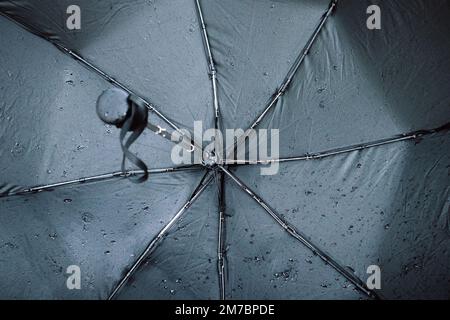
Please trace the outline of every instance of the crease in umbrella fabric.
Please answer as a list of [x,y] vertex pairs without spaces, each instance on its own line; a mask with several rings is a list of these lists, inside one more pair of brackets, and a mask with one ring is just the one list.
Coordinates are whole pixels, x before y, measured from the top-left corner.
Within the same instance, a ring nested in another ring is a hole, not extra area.
[[[0,85],[1,189],[0,210],[0,298],[100,299],[119,298],[128,299],[364,299],[378,295],[390,299],[449,299],[450,218],[449,171],[450,74],[449,5],[446,0],[346,1],[233,0],[217,1],[77,1],[82,10],[82,30],[70,33],[65,27],[66,10],[71,1],[0,1]],[[155,124],[171,130],[193,129],[194,121],[202,120],[204,128],[280,129],[279,173],[270,177],[259,175],[265,159],[255,163],[243,161],[210,168],[174,166],[170,157],[173,144],[146,130],[130,150],[151,167],[119,170],[123,155],[116,130],[98,119],[94,107],[99,95],[114,86],[142,98]],[[366,267],[376,264],[382,269],[382,288],[375,293],[354,285],[367,278]],[[70,265],[81,265],[83,290],[67,290],[65,269]],[[376,2],[382,9],[382,30],[368,30],[366,8]],[[324,264],[308,241],[327,252],[344,270]],[[139,185],[123,179],[149,173],[149,180]],[[295,240],[290,225],[306,236],[303,244]],[[246,186],[237,184],[234,175]]]

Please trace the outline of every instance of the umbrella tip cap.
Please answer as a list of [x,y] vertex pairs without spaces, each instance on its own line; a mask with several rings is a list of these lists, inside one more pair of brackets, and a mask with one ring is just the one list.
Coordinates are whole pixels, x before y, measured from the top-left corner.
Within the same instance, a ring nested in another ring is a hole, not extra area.
[[108,124],[115,125],[121,125],[125,121],[129,109],[129,105],[128,100],[129,94],[121,89],[116,88],[112,88],[105,91],[98,97],[96,110],[99,117],[102,121]]

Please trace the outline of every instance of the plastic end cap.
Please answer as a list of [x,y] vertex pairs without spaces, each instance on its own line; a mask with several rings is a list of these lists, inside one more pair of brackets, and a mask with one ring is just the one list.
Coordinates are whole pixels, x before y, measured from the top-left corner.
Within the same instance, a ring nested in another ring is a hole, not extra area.
[[126,119],[129,108],[129,104],[128,100],[129,94],[121,89],[115,88],[110,88],[112,89],[105,90],[99,97],[97,101],[97,113],[100,119],[105,123],[113,125],[120,126]]

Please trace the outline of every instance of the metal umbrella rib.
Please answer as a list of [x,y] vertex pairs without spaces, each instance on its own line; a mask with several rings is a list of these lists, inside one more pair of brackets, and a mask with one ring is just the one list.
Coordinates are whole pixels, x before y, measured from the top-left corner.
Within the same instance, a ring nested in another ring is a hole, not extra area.
[[219,290],[219,296],[221,300],[226,300],[226,282],[227,276],[226,271],[227,271],[226,248],[226,225],[225,214],[226,210],[225,193],[225,179],[224,172],[216,169],[213,170],[218,193],[218,228],[217,232],[218,236],[217,240],[217,266],[218,270]]
[[211,156],[215,157],[216,161],[222,162],[221,156],[223,152],[221,149],[223,147],[218,139],[218,132],[221,128],[221,116],[219,103],[218,90],[217,69],[214,60],[206,25],[204,18],[203,11],[199,0],[195,0],[195,4],[200,27],[201,31],[203,45],[209,70],[208,71],[211,83],[212,96],[213,100],[214,116],[214,127],[215,131],[214,148],[214,152]]
[[432,129],[426,129],[397,135],[392,137],[359,144],[342,147],[314,153],[308,153],[303,155],[297,156],[274,159],[247,160],[243,159],[236,159],[238,160],[229,159],[225,160],[225,165],[246,165],[278,163],[321,159],[333,156],[379,147],[401,142],[412,141],[422,138],[425,138],[438,133],[450,130],[450,121],[442,126]]
[[[14,196],[31,194],[46,191],[52,191],[59,188],[76,185],[86,185],[90,183],[115,180],[143,174],[144,170],[130,170],[126,171],[118,171],[95,175],[66,181],[25,188],[26,189],[14,187],[12,191],[8,192],[0,193],[0,198]],[[147,170],[147,174],[159,174],[184,171],[192,171],[199,170],[204,167],[198,165],[188,165],[186,166],[172,167],[156,169],[151,169]]]
[[[304,48],[297,57],[294,63],[288,72],[284,80],[278,88],[266,106],[261,113],[251,125],[250,125],[248,130],[255,129],[261,122],[268,113],[276,104],[282,95],[287,91],[292,80],[295,75],[304,61],[312,46],[318,37],[326,22],[332,13],[335,8],[337,4],[338,0],[332,0],[327,10],[323,15],[320,21],[309,40]],[[244,132],[244,135],[238,138],[236,142],[233,147],[235,151],[241,144],[245,142],[246,135]]]
[[225,212],[226,208],[225,195],[225,177],[222,171],[220,174],[220,182],[219,205],[219,228],[218,233],[219,237],[218,242],[218,264],[220,284],[220,296],[223,301],[226,297],[226,290],[225,285],[227,276],[226,275],[227,266],[226,253],[226,237],[225,239],[226,231],[226,222],[225,218],[226,216]]
[[287,90],[293,78],[304,61],[304,60],[325,24],[329,17],[332,13],[337,3],[337,0],[333,0],[330,4],[328,9],[322,17],[319,23],[305,47],[297,58],[293,65],[289,71],[285,79],[275,94],[267,106],[254,122],[250,125],[249,129],[253,129],[258,126],[265,116],[276,103],[279,99]]

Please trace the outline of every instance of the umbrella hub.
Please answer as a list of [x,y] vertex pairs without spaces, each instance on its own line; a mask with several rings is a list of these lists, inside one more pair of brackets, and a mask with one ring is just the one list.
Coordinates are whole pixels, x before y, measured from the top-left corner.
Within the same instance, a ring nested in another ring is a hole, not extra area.
[[212,168],[216,166],[218,162],[217,155],[216,156],[214,152],[204,152],[203,155],[203,162],[202,160],[203,165],[209,168]]

